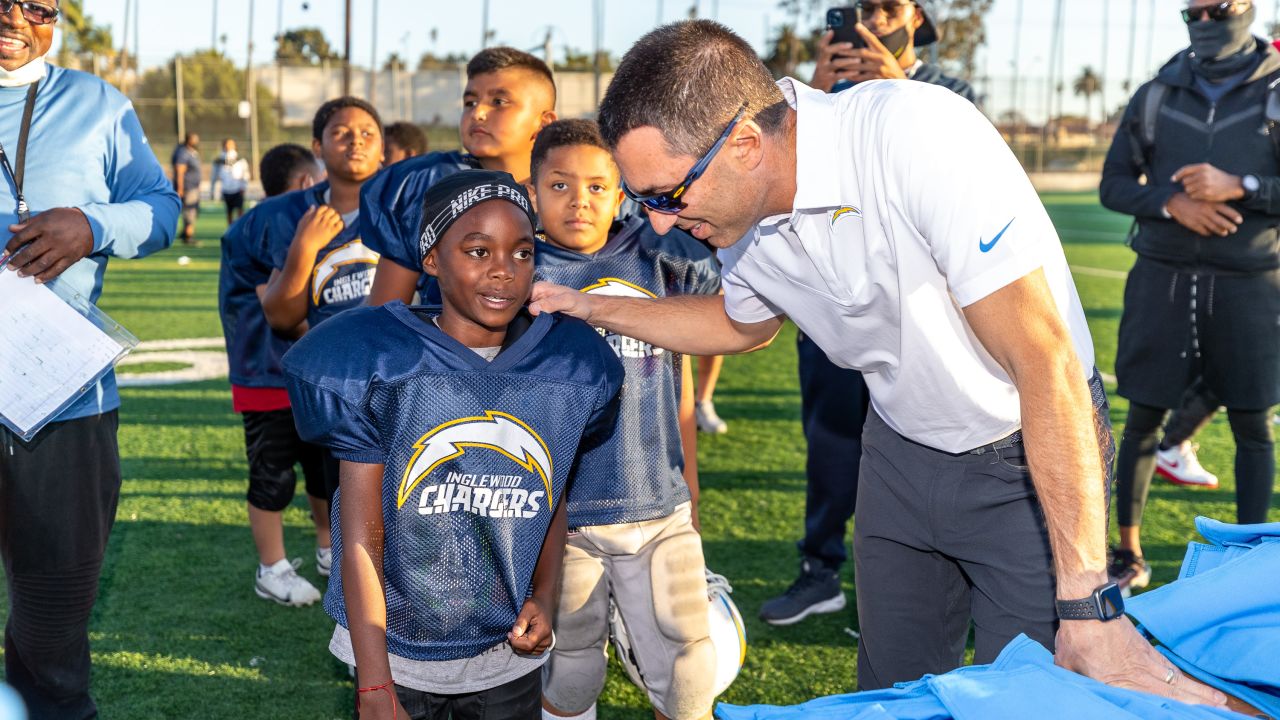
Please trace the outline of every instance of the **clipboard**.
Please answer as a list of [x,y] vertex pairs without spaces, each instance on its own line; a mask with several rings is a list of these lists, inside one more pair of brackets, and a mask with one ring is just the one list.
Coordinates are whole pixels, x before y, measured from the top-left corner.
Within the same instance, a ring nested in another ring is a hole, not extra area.
[[137,346],[138,339],[84,296],[55,282],[50,285],[37,284],[32,277],[20,278],[0,265],[0,423],[24,441],[30,441],[42,428],[95,387],[97,383]]

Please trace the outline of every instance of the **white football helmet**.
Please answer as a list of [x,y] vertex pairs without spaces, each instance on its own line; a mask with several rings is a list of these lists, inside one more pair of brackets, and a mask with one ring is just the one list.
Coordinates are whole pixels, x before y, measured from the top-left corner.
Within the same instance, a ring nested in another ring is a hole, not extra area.
[[[706,575],[708,590],[708,616],[711,640],[716,650],[716,667],[714,691],[717,696],[723,693],[736,679],[745,660],[747,645],[744,622],[730,595],[732,588],[724,576],[713,573],[708,569]],[[643,689],[643,680],[631,648],[631,642],[621,615],[611,597],[609,617],[610,638],[619,659],[633,683]]]

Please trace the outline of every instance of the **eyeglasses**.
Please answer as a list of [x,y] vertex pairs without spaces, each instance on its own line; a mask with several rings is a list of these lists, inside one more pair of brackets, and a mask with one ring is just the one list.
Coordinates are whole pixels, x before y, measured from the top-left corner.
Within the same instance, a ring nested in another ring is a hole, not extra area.
[[905,7],[915,3],[909,2],[857,2],[856,5],[861,11],[864,18],[873,15],[878,11],[884,12],[886,18],[892,19],[901,15]]
[[1249,4],[1241,0],[1228,0],[1219,4],[1185,9],[1181,11],[1182,18],[1187,25],[1203,20],[1207,14],[1208,19],[1215,21],[1221,21],[1225,20],[1233,15],[1232,8],[1237,5],[1245,5]]
[[669,191],[646,195],[637,195],[623,182],[622,187],[627,197],[651,211],[666,214],[677,214],[688,206],[679,199],[704,172],[721,147],[727,140],[736,126],[745,116],[748,104],[744,102],[733,119],[705,155],[697,162],[679,185]]
[[29,23],[39,25],[48,24],[54,22],[60,13],[58,8],[47,4],[28,0],[19,2],[15,0],[0,0],[0,15],[9,15],[15,5],[19,6],[23,17]]

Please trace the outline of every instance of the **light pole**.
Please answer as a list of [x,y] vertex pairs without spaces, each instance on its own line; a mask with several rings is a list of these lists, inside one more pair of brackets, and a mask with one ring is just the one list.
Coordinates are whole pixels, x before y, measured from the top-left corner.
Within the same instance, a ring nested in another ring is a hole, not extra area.
[[373,0],[372,30],[371,33],[371,55],[367,86],[368,88],[368,98],[370,103],[377,107],[377,79],[378,73],[377,62],[377,58],[378,10],[378,0]]
[[[245,72],[246,100],[249,105],[249,114],[246,120],[248,133],[250,138],[250,165],[252,169],[257,167],[259,147],[257,117],[257,95],[252,63],[252,58],[254,46],[253,39],[253,33],[255,9],[255,0],[249,0],[248,37]],[[256,172],[251,171],[256,176]]]
[[351,89],[351,32],[352,4],[351,0],[345,0],[344,5],[344,13],[345,17],[344,26],[343,80],[342,83],[342,94],[346,96],[350,95]]
[[212,23],[211,45],[211,49],[216,52],[217,48],[217,37],[218,15],[218,0],[213,0],[212,7],[213,12]]

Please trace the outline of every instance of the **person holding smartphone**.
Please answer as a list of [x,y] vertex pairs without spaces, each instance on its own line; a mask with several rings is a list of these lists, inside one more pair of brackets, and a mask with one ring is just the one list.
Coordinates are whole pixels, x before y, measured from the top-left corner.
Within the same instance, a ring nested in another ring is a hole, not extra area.
[[830,27],[818,41],[818,55],[812,86],[830,92],[843,90],[859,82],[877,79],[911,79],[945,87],[977,104],[976,93],[967,81],[944,74],[938,65],[923,62],[916,54],[916,49],[937,42],[939,33],[928,11],[928,0],[862,0],[851,7],[860,12],[861,20],[853,29],[862,42],[841,41],[835,36],[853,37]]

